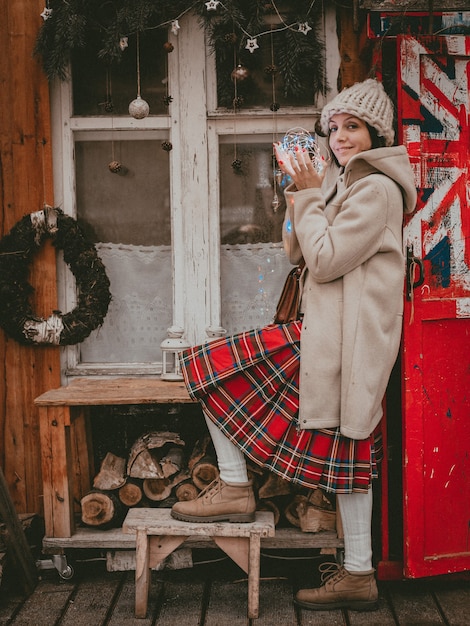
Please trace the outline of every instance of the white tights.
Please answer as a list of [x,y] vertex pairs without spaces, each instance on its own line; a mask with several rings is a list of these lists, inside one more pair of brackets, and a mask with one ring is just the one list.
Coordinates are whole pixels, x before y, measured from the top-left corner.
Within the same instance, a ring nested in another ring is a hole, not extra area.
[[223,481],[229,483],[244,483],[248,482],[247,470],[245,456],[238,447],[233,444],[219,428],[207,417],[205,417],[208,429],[212,439],[216,453],[220,476]]
[[372,568],[372,539],[371,535],[372,509],[373,498],[372,493],[372,487],[370,487],[367,493],[355,492],[337,495],[337,505],[339,508],[344,532],[345,554],[344,566],[347,571],[370,571]]
[[[372,509],[372,488],[366,493],[337,494],[337,503],[341,516],[344,533],[345,553],[344,568],[349,571],[368,571],[372,569],[372,546],[371,531]],[[228,439],[225,435],[207,416],[206,421],[215,449],[221,478],[224,482],[233,483],[246,483],[248,479],[245,456],[240,449]]]

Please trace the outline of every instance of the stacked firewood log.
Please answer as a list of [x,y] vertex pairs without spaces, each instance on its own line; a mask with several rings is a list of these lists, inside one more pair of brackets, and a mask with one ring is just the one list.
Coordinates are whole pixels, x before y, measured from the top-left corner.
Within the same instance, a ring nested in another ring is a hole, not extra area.
[[[218,476],[219,472],[211,440],[208,435],[198,440],[188,456],[185,450],[185,443],[178,433],[163,431],[149,432],[138,438],[132,446],[127,460],[108,452],[102,461],[99,473],[94,478],[92,491],[81,498],[81,518],[85,525],[103,529],[120,526],[129,508],[138,506],[170,508],[176,501],[192,500]],[[257,509],[273,512],[276,526],[281,525],[297,527],[306,532],[318,532],[326,530],[335,530],[335,503],[321,490],[309,490],[298,488],[275,474],[248,462],[249,477],[253,482],[257,499]]]

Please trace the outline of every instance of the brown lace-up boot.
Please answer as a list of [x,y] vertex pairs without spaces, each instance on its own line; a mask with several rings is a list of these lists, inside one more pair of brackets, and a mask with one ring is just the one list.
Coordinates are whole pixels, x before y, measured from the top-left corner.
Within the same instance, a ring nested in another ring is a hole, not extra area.
[[178,502],[172,507],[171,516],[176,519],[189,522],[214,522],[218,521],[239,522],[252,522],[255,518],[256,503],[251,482],[230,484],[225,482],[219,477],[206,487],[195,500]]
[[374,610],[378,609],[378,592],[374,574],[374,570],[363,572],[350,572],[334,563],[326,563],[319,567],[321,572],[323,569],[322,579],[323,583],[320,587],[312,589],[302,589],[297,592],[294,602],[299,607],[311,610],[326,610],[343,608],[361,611]]

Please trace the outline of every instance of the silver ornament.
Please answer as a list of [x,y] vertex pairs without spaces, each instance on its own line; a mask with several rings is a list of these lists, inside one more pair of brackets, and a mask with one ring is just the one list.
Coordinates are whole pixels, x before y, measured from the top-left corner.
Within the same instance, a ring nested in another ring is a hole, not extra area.
[[138,119],[143,119],[149,115],[149,104],[138,95],[137,98],[132,101],[129,105],[129,113],[133,118]]

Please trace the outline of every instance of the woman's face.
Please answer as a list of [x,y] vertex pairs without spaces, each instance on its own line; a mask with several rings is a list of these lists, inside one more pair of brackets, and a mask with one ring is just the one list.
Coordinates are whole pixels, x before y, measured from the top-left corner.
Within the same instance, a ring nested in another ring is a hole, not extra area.
[[345,166],[354,155],[372,148],[372,141],[366,123],[360,119],[348,113],[340,113],[332,116],[329,122],[329,145],[337,160],[341,166]]

